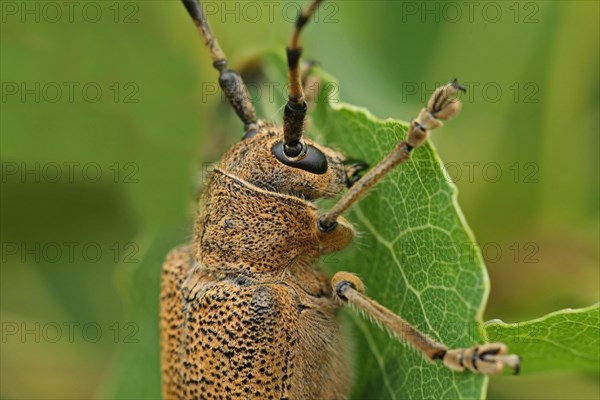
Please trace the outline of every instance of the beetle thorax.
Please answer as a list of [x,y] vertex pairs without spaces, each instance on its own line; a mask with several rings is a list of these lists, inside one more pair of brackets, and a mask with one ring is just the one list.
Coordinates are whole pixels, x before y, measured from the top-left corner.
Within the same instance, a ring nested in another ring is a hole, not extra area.
[[240,272],[255,276],[263,276],[276,275],[286,268],[297,263],[312,264],[320,255],[320,240],[314,229],[318,215],[317,209],[310,202],[292,196],[266,191],[255,186],[219,169],[215,169],[210,175],[202,197],[194,235],[194,258],[206,268],[224,271]]

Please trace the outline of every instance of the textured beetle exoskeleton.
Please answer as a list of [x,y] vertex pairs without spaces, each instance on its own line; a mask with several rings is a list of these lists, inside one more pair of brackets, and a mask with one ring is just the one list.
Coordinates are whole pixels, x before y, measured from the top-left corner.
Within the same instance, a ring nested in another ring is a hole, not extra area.
[[[518,371],[520,361],[517,356],[506,354],[506,346],[498,342],[459,349],[448,349],[367,296],[362,281],[352,273],[338,272],[331,278],[313,268],[321,255],[343,249],[351,242],[355,230],[341,215],[394,168],[409,160],[412,152],[424,143],[430,132],[460,112],[460,102],[456,95],[465,89],[455,80],[435,91],[427,104],[411,122],[405,140],[396,145],[386,157],[361,177],[365,164],[303,137],[307,106],[301,83],[299,34],[321,1],[313,0],[299,16],[287,53],[288,59],[289,93],[282,127],[257,120],[245,86],[237,73],[227,68],[226,57],[213,36],[198,0],[183,0],[209,50],[226,95],[244,126],[243,140],[227,151],[209,175],[200,202],[192,244],[172,251],[163,265],[160,313],[162,389],[164,399],[342,399],[348,396],[352,382],[344,336],[339,326],[338,311],[345,303],[360,311],[418,350],[432,362],[439,360],[450,370],[490,374],[501,372],[505,365]],[[350,187],[327,213],[321,213],[314,200],[340,194],[346,186]],[[233,88],[226,82],[237,82]]]

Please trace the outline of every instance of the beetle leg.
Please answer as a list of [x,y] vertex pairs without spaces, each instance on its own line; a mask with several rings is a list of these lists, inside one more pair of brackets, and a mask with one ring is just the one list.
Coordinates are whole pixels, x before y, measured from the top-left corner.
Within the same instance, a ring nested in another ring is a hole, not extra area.
[[508,366],[518,373],[520,366],[520,359],[517,355],[507,354],[507,346],[501,343],[488,343],[467,348],[451,349],[432,339],[403,319],[364,294],[364,286],[362,282],[356,275],[346,272],[337,272],[332,279],[332,286],[335,297],[344,304],[348,304],[381,326],[385,328],[395,336],[417,349],[433,362],[440,359],[447,368],[456,371],[461,371],[468,369],[473,372],[488,375],[499,373],[503,370],[504,366]]
[[358,180],[338,201],[331,210],[320,217],[318,221],[318,226],[321,231],[330,232],[335,228],[337,218],[353,204],[359,200],[377,183],[395,167],[410,159],[410,154],[413,149],[420,146],[427,138],[430,130],[442,126],[441,120],[447,120],[453,117],[459,112],[461,105],[460,101],[457,97],[458,92],[466,90],[454,80],[448,84],[437,89],[431,97],[426,107],[421,110],[417,117],[411,121],[405,140],[401,142],[382,160]]

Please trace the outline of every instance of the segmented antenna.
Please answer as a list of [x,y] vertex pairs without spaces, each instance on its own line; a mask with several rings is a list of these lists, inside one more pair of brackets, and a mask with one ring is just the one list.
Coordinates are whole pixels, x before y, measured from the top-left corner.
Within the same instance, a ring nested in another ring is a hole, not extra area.
[[256,130],[257,126],[256,121],[257,121],[255,109],[250,100],[250,97],[246,86],[237,72],[227,68],[227,60],[216,38],[213,34],[211,30],[199,0],[182,0],[185,7],[192,18],[200,33],[213,61],[213,67],[219,71],[219,83],[221,88],[238,116],[242,120],[246,132],[245,137],[251,136]]
[[287,48],[288,72],[289,90],[287,103],[284,112],[283,126],[284,130],[284,151],[286,155],[291,158],[300,156],[306,149],[300,141],[302,137],[307,107],[302,87],[299,65],[299,61],[302,53],[302,48],[299,44],[300,35],[303,28],[309,20],[323,0],[313,0],[305,10],[303,10],[296,21],[294,31],[291,39],[290,44]]

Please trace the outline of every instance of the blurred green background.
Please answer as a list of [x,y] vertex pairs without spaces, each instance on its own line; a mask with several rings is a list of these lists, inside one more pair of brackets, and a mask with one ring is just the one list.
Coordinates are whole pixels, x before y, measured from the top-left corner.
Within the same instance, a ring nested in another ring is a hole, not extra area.
[[[242,134],[214,90],[215,73],[193,25],[179,1],[92,1],[86,2],[2,1],[1,50],[1,243],[1,398],[89,398],[111,396],[115,374],[136,374],[119,366],[132,350],[157,339],[149,321],[155,321],[159,299],[131,294],[131,283],[156,286],[159,265],[169,248],[189,240],[198,180],[207,162],[213,161]],[[487,261],[493,287],[485,317],[513,322],[536,317],[558,309],[591,305],[599,299],[599,3],[594,1],[488,2],[334,1],[326,4],[304,35],[305,53],[339,79],[341,100],[368,108],[377,116],[409,120],[436,86],[455,76],[468,85],[463,114],[432,138],[460,192],[459,201]],[[212,1],[206,4],[211,24],[233,65],[241,66],[262,51],[275,49],[282,53],[300,2]],[[490,380],[489,398],[599,398],[598,378],[564,371],[518,378],[500,377]],[[279,120],[283,103],[271,102],[264,118]],[[156,363],[157,354],[150,354],[139,362]],[[261,87],[260,102],[267,102],[268,88]],[[281,94],[284,81],[271,86]]]

